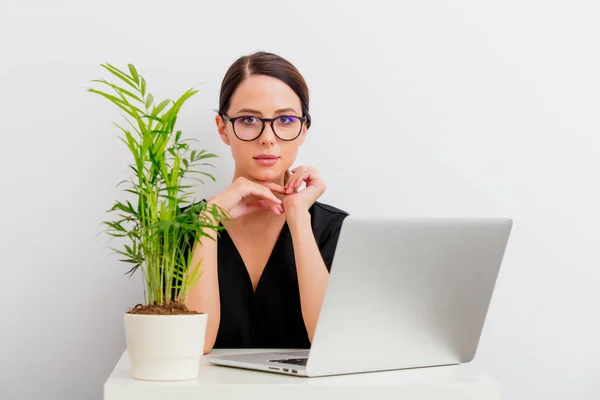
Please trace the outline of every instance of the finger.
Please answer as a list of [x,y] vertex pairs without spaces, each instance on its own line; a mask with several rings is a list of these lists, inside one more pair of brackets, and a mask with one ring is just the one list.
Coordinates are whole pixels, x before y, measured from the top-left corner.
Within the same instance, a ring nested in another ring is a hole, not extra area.
[[292,174],[292,177],[294,177],[300,174],[304,171],[304,167],[300,167],[296,169],[295,169]]
[[271,206],[264,200],[260,200],[258,201],[246,204],[245,208],[242,215],[244,215],[271,208]]
[[304,182],[308,182],[313,178],[312,174],[310,170],[306,170],[308,171],[304,171],[301,175],[298,175],[298,177],[294,185],[294,190],[297,190]]
[[279,204],[273,204],[271,207],[272,210],[275,215],[281,215],[283,212],[283,206]]
[[275,203],[270,200],[263,200],[266,202],[267,206],[267,208],[271,210],[275,215],[281,215],[283,212],[283,208],[282,204],[278,203]]
[[292,177],[293,181],[294,184],[303,179],[303,177],[307,171],[306,167],[301,167],[294,173]]
[[293,174],[292,176],[286,185],[286,194],[290,194],[294,192],[301,186],[304,181],[308,182],[312,178],[316,179],[317,178],[315,169],[311,167],[300,166],[292,170]]
[[318,182],[322,181],[322,180],[317,171],[313,169],[308,169],[310,170],[307,170],[303,178],[303,181],[306,182],[307,186],[314,184],[318,184]]
[[287,193],[291,193],[295,192],[298,187],[299,183],[301,183],[302,182],[300,173],[296,173],[295,177],[294,175],[294,180],[291,182],[290,183],[287,189]]
[[276,215],[281,215],[283,212],[283,208],[281,205],[275,204],[266,200],[261,200],[246,204],[245,208],[241,215],[245,215],[259,211],[266,210],[271,210]]
[[279,215],[283,212],[282,210],[282,206],[280,203],[276,203],[272,201],[269,199],[265,200],[261,200],[264,201],[266,205],[266,209],[270,209],[275,215]]
[[257,186],[257,189],[264,198],[272,200],[277,203],[281,203],[280,199],[276,197],[273,191],[284,193],[284,189],[280,186],[274,183],[269,182],[265,182],[260,184],[256,183],[252,183]]
[[272,191],[266,187],[260,184],[253,182],[248,182],[248,184],[243,190],[242,196],[245,197],[249,195],[259,196],[266,200],[269,200],[277,204],[281,203],[280,199],[276,197]]
[[296,183],[298,180],[298,175],[295,175],[287,182],[286,187],[286,194],[290,194],[293,193],[294,189],[295,189]]
[[316,172],[313,168],[309,167],[302,166],[295,169],[294,170],[294,174],[293,172],[292,178],[296,178],[304,176],[305,173],[313,171]]
[[266,187],[271,190],[278,193],[285,193],[285,188],[273,182],[269,182],[265,181],[266,182],[260,182],[259,184]]
[[283,209],[281,204],[276,204],[268,200],[262,200],[265,202],[266,206],[264,209],[269,209],[276,215],[280,215],[283,213]]

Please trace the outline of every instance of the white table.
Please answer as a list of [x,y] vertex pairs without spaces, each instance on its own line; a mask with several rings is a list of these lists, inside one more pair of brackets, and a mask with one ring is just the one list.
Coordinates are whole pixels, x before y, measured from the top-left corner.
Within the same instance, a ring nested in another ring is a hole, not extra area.
[[[356,399],[381,400],[389,399],[416,400],[431,400],[435,399],[454,400],[462,399],[497,400],[501,398],[499,385],[494,381],[477,373],[468,365],[447,366],[316,378],[298,377],[218,366],[203,362],[199,378],[193,381],[177,382],[148,382],[131,379],[131,363],[127,351],[125,351],[104,386],[104,400],[204,400],[235,399],[286,400],[307,399],[314,400],[325,399],[329,400]],[[247,350],[213,350],[214,354],[240,353]]]

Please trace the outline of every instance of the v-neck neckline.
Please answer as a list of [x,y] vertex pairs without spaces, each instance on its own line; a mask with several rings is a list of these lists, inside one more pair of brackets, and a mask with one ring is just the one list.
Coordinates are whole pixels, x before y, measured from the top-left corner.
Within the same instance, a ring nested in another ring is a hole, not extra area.
[[254,289],[250,275],[246,264],[241,254],[231,236],[227,230],[221,222],[218,224],[222,225],[235,252],[236,258],[240,259],[240,263],[247,281],[254,296],[256,296],[259,289],[264,276],[268,269],[274,255],[277,252],[283,238],[284,231],[289,228],[286,220],[282,226],[265,264],[259,277],[256,285],[256,289]]

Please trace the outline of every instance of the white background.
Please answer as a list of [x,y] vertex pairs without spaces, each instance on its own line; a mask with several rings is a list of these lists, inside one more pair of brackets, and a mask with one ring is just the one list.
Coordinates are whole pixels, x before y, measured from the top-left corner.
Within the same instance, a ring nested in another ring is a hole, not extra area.
[[485,374],[501,382],[506,399],[598,399],[600,395],[600,259],[599,252],[600,200],[600,5],[590,1],[367,1],[270,2],[130,1],[0,1],[0,6],[1,229],[0,234],[1,293],[0,390],[1,399],[101,399],[102,385],[124,348],[123,311],[142,299],[140,276],[128,280],[124,267],[108,249],[105,236],[96,237],[113,201],[123,195],[114,185],[126,177],[130,157],[110,122],[120,118],[117,108],[84,90],[90,79],[107,76],[98,65],[104,61],[123,67],[130,61],[137,66],[157,98],[174,97],[201,81],[200,92],[183,108],[178,126],[189,136],[202,140],[198,145],[222,156],[216,163],[218,182],[198,188],[199,196],[208,196],[229,183],[233,169],[230,155],[213,128],[220,83],[227,68],[238,56],[259,50],[275,51],[299,67],[311,87],[313,125],[298,162],[319,167],[330,188],[322,199],[354,214],[461,216],[511,216],[515,223],[475,363]]

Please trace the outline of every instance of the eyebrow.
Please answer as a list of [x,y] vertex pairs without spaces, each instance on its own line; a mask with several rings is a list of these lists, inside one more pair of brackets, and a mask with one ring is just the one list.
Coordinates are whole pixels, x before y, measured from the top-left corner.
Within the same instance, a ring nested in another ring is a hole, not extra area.
[[[247,108],[243,108],[239,110],[238,110],[237,114],[244,113],[251,113],[261,115],[263,115],[261,111],[253,109]],[[293,112],[297,114],[297,113],[294,108],[289,107],[285,108],[279,109],[274,112],[274,114],[278,114],[286,112]]]

